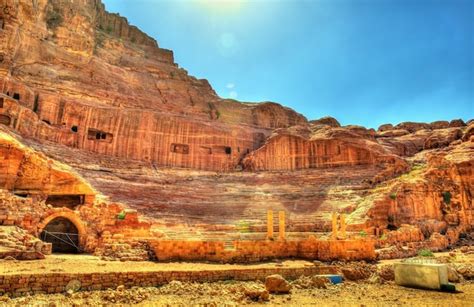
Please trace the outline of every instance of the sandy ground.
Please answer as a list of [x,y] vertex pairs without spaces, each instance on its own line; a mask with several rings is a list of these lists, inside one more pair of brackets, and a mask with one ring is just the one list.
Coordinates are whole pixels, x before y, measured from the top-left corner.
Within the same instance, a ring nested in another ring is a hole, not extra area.
[[[137,272],[170,271],[199,271],[210,270],[212,271],[245,268],[245,269],[274,268],[278,265],[276,262],[261,263],[255,264],[227,264],[174,262],[170,263],[159,263],[146,261],[140,262],[130,262],[108,261],[100,260],[100,258],[92,255],[67,255],[55,254],[47,256],[45,260],[21,261],[0,261],[0,275],[7,275],[31,273],[31,274],[52,273],[66,272],[71,273],[75,273],[116,272]],[[300,260],[291,260],[283,262],[277,266],[297,268],[307,265],[312,265],[312,262]]]
[[240,291],[241,287],[251,286],[257,283],[243,282],[220,282],[210,284],[187,284],[175,283],[156,288],[134,288],[126,290],[112,290],[85,292],[80,292],[69,295],[58,294],[50,295],[38,295],[13,299],[6,299],[2,302],[0,297],[0,306],[100,306],[117,305],[126,306],[130,305],[145,306],[240,306],[244,305],[265,306],[401,306],[474,306],[474,283],[457,284],[458,293],[446,293],[399,287],[392,283],[380,284],[358,283],[347,282],[341,285],[332,285],[325,289],[293,289],[290,295],[271,295],[268,302],[254,302],[244,296]]
[[[125,306],[135,305],[140,306],[240,306],[244,305],[261,306],[450,306],[474,306],[474,281],[463,281],[456,284],[457,293],[447,293],[400,287],[389,281],[374,280],[370,279],[362,282],[345,282],[339,285],[328,285],[326,289],[312,286],[304,286],[297,280],[292,282],[291,294],[281,295],[270,295],[269,301],[253,301],[244,293],[246,288],[258,287],[263,288],[262,282],[248,282],[230,281],[211,283],[183,283],[174,281],[161,287],[143,288],[136,287],[129,289],[122,287],[101,291],[89,291],[65,294],[37,295],[12,299],[6,296],[0,297],[0,306],[108,306],[112,305]],[[197,263],[109,262],[100,260],[96,257],[84,255],[54,255],[40,261],[0,261],[0,274],[33,273],[60,272],[101,272],[124,271],[197,270],[215,270],[224,269],[274,267],[276,262],[250,265],[240,265]],[[474,265],[474,255],[461,255],[454,258],[465,264]],[[284,261],[283,266],[300,267],[312,263],[307,261]],[[378,262],[379,266],[394,263],[397,259]],[[447,257],[449,253],[438,253],[437,258]]]

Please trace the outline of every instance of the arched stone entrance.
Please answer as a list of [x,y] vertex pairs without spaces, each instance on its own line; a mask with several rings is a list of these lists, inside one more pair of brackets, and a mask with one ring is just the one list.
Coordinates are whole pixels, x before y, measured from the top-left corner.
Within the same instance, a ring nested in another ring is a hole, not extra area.
[[82,252],[85,245],[85,228],[77,215],[71,210],[63,208],[57,212],[47,217],[38,227],[39,233],[39,238],[44,241],[52,243],[53,252],[62,253],[75,253]]
[[79,233],[77,227],[68,219],[64,217],[56,217],[45,226],[43,230],[40,234],[40,239],[46,242],[52,243],[52,248],[53,252],[58,253],[77,253],[80,251],[79,242]]

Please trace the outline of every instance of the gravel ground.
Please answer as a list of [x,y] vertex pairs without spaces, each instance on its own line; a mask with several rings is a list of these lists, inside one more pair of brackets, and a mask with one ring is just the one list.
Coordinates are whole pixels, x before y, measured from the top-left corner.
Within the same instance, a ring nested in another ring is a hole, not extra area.
[[[262,281],[250,282],[230,281],[210,283],[184,283],[175,281],[160,287],[143,288],[135,287],[130,289],[120,286],[115,289],[46,295],[27,296],[13,299],[6,296],[0,296],[0,306],[128,306],[132,305],[143,306],[240,306],[248,304],[254,306],[388,306],[465,306],[474,307],[474,253],[453,252],[436,254],[436,261],[455,267],[462,268],[459,281],[456,285],[458,293],[447,293],[400,287],[394,284],[392,264],[397,260],[388,260],[373,264],[358,262],[347,263],[343,262],[334,263],[345,276],[346,280],[343,284],[337,285],[314,283],[310,277],[303,277],[291,282],[292,289],[290,294],[278,295],[266,293],[265,297],[252,295],[266,290]],[[0,275],[31,272],[37,274],[54,271],[106,272],[120,270],[155,270],[159,268],[165,270],[185,270],[220,269],[242,267],[253,267],[257,268],[270,266],[274,267],[276,263],[269,263],[250,265],[226,265],[195,263],[111,262],[102,261],[95,257],[84,255],[55,255],[39,261],[0,261]],[[283,261],[283,266],[299,267],[307,265],[308,261]]]
[[208,284],[189,284],[177,282],[173,282],[162,287],[156,288],[146,288],[118,289],[102,291],[82,292],[70,294],[38,295],[13,299],[0,298],[0,305],[5,306],[99,306],[118,305],[125,306],[129,305],[148,306],[239,306],[243,305],[268,306],[278,305],[283,306],[390,306],[474,306],[474,283],[466,283],[458,284],[459,293],[446,293],[399,287],[391,282],[383,284],[358,283],[348,282],[341,285],[331,285],[324,289],[313,288],[303,289],[293,288],[291,293],[286,295],[270,295],[269,301],[253,301],[245,295],[243,289],[247,287],[263,287],[262,284],[251,282],[223,282]]

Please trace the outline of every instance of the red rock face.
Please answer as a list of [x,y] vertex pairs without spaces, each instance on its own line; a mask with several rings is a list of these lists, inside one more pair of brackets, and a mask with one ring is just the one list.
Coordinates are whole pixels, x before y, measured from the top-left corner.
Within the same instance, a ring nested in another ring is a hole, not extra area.
[[352,126],[345,129],[332,128],[324,128],[319,130],[313,131],[306,129],[297,129],[277,130],[267,141],[263,146],[248,156],[244,161],[244,165],[245,169],[254,170],[289,170],[344,166],[351,165],[382,165],[383,161],[388,158],[399,159],[400,164],[404,162],[400,159],[396,157],[375,142],[363,138],[371,136],[367,136],[364,129],[361,135],[356,129],[355,133]]
[[[247,103],[219,98],[206,80],[198,80],[174,63],[173,52],[160,48],[155,40],[128,23],[125,18],[106,12],[100,0],[50,0],[24,1],[4,0],[7,9],[0,16],[0,188],[44,198],[48,195],[93,195],[99,193],[125,205],[81,206],[77,214],[90,224],[96,224],[109,233],[149,234],[150,224],[139,221],[138,213],[153,221],[172,237],[168,227],[179,228],[189,235],[199,229],[205,232],[225,230],[235,235],[241,222],[248,223],[251,231],[265,232],[266,210],[286,210],[288,231],[330,231],[331,213],[336,212],[347,214],[348,230],[377,235],[393,232],[387,240],[398,238],[404,243],[430,239],[429,246],[441,247],[456,241],[460,233],[471,231],[473,226],[474,165],[473,128],[460,120],[434,122],[430,124],[409,122],[383,125],[377,131],[354,125],[341,127],[338,121],[329,117],[309,122],[301,114],[275,103]],[[30,230],[32,221],[37,221],[47,208],[41,207],[34,220],[23,216],[20,224]],[[89,234],[89,251],[105,238],[98,238],[96,229]],[[124,207],[133,209],[125,220],[116,222],[115,217]],[[111,213],[112,218],[100,219],[101,210]],[[403,224],[412,224],[413,228],[405,232]]]
[[[1,111],[6,123],[8,116],[9,126],[28,136],[53,141],[69,146],[102,154],[151,162],[158,165],[217,170],[233,170],[246,153],[259,147],[272,128],[285,127],[306,122],[305,118],[291,110],[274,103],[256,104],[243,104],[218,98],[206,80],[197,80],[175,64],[171,51],[158,48],[156,41],[127,23],[124,18],[105,12],[101,1],[40,1],[35,8],[25,3],[20,4],[10,3],[12,10],[4,19],[3,39],[0,43],[4,52],[0,73],[3,82],[2,91],[13,99],[5,98],[7,106]],[[20,25],[22,20],[37,20],[25,27]]]

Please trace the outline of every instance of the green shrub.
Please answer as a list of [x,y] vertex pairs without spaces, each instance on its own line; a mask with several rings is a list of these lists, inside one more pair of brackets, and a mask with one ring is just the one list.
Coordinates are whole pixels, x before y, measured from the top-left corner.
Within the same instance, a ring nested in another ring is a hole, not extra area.
[[452,195],[451,194],[449,191],[446,191],[442,193],[443,200],[446,204],[450,204]]
[[387,238],[386,234],[382,234],[380,238],[380,240],[386,240]]
[[117,215],[117,219],[122,220],[124,220],[126,216],[126,213],[123,211],[121,212]]
[[392,200],[395,200],[397,198],[397,194],[396,193],[392,193],[389,195]]
[[242,220],[238,222],[236,226],[237,226],[238,231],[242,233],[249,233],[250,231],[250,222],[243,220]]
[[57,28],[58,26],[62,24],[63,20],[63,18],[61,14],[57,10],[53,9],[49,10],[48,11],[46,17],[46,23],[48,28],[53,30]]
[[418,256],[423,257],[433,257],[434,255],[432,251],[428,249],[422,249],[418,251]]
[[367,235],[367,233],[363,230],[359,232],[359,235],[362,237],[366,237]]

